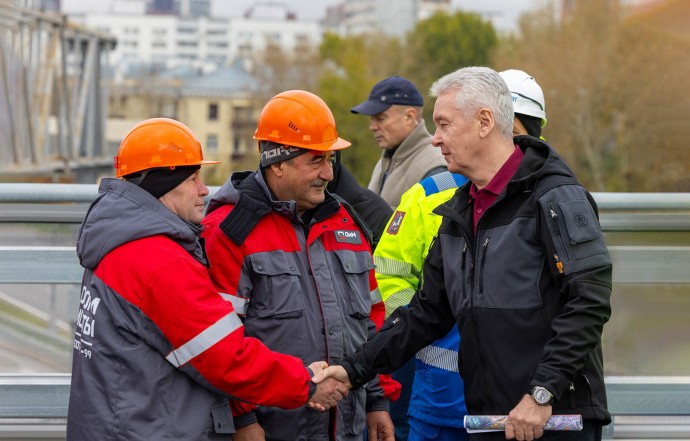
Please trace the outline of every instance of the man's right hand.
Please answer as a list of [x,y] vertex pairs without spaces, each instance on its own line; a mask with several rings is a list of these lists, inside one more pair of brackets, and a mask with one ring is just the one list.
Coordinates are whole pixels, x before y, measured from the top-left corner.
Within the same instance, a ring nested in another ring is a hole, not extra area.
[[347,373],[343,367],[339,365],[333,365],[323,369],[318,372],[316,372],[312,380],[317,385],[324,381],[328,378],[333,378],[344,384],[348,389],[353,388]]

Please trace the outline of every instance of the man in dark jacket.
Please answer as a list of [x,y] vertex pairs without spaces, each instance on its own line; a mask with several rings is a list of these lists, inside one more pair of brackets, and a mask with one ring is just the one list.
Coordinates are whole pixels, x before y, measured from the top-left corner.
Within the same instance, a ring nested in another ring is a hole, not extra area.
[[[376,372],[386,372],[398,367],[418,350],[448,332],[456,322],[462,336],[458,369],[465,382],[465,398],[469,414],[508,414],[505,432],[472,434],[471,440],[532,439],[600,441],[603,425],[610,423],[605,391],[601,339],[603,327],[610,317],[612,263],[601,233],[595,203],[557,153],[547,143],[525,135],[512,138],[513,112],[510,92],[501,77],[490,68],[470,67],[448,74],[435,82],[430,93],[437,98],[434,109],[435,132],[433,142],[447,159],[449,171],[465,175],[472,181],[460,188],[453,198],[435,211],[445,217],[425,263],[422,289],[415,294],[408,308],[398,308],[385,323],[378,335],[349,357],[316,377],[315,382],[329,374],[356,387]],[[581,414],[585,423],[582,432],[542,431],[551,414]]]

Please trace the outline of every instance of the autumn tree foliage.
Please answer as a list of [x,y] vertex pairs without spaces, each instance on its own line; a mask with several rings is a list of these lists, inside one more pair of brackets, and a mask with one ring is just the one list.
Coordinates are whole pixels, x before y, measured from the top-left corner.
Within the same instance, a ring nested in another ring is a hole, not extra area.
[[520,36],[503,42],[494,60],[499,69],[519,68],[533,75],[545,91],[548,123],[543,134],[573,167],[581,180],[593,191],[690,191],[690,163],[685,145],[690,135],[690,95],[688,91],[690,72],[690,35],[686,25],[690,19],[690,3],[680,0],[662,2],[655,7],[640,11],[619,6],[615,2],[579,1],[569,16],[560,17],[549,7],[524,17],[521,21]]

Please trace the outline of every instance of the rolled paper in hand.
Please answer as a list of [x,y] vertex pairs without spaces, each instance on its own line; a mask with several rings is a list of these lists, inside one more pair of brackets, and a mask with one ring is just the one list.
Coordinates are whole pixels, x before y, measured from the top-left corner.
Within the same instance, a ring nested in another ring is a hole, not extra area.
[[[494,431],[504,431],[508,415],[466,415],[464,418],[464,424],[467,431],[471,433]],[[582,415],[553,415],[544,426],[544,430],[573,431],[579,431],[583,429]]]

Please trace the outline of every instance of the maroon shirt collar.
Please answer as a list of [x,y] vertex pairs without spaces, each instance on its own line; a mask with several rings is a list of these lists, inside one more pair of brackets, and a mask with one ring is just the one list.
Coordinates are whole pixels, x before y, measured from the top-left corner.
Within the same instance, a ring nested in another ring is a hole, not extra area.
[[470,195],[474,200],[478,191],[486,191],[491,193],[496,196],[500,194],[517,171],[524,155],[521,149],[516,145],[512,154],[499,170],[486,187],[481,190],[477,189],[476,185],[472,182],[470,189]]
[[518,169],[524,154],[520,148],[516,145],[512,154],[499,170],[486,187],[479,191],[474,183],[471,184],[469,193],[474,205],[473,210],[474,226],[475,232],[479,220],[486,210],[494,203],[496,199],[505,188]]

